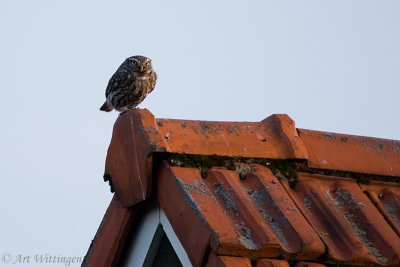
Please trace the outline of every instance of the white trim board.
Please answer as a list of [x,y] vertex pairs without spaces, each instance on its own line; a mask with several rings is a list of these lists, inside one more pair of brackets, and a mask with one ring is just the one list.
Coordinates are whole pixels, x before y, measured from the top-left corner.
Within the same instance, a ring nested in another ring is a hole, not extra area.
[[172,246],[180,261],[184,267],[191,267],[192,265],[185,250],[175,233],[164,211],[161,209],[156,201],[153,201],[147,205],[145,213],[137,225],[131,240],[127,240],[131,243],[127,251],[122,267],[130,267],[143,266],[154,236],[155,236],[158,226],[161,225]]

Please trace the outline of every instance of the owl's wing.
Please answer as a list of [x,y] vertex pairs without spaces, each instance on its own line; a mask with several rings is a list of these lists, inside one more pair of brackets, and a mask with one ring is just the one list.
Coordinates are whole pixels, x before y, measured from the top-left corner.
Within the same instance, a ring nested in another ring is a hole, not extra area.
[[156,84],[157,76],[156,72],[154,71],[153,71],[150,78],[151,88],[150,87],[149,93],[151,93],[154,89]]
[[110,79],[107,86],[106,91],[106,98],[112,91],[119,90],[123,90],[129,87],[132,82],[132,78],[130,74],[127,70],[123,69],[121,69],[114,73],[114,74]]

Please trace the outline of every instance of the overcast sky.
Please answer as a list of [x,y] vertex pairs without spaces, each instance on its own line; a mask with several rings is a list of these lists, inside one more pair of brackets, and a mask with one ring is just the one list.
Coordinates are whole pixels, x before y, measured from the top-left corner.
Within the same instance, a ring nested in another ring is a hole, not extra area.
[[1,186],[0,191],[0,256],[7,252],[14,262],[18,256],[30,256],[31,264],[22,266],[51,266],[47,264],[33,264],[35,255],[84,256],[112,197],[108,186],[102,179],[106,154],[117,113],[102,113],[98,109],[104,100],[104,91],[109,78],[126,57],[141,54],[151,58],[159,79],[155,90],[139,107],[148,109],[157,117],[166,118],[237,121],[259,121],[275,113],[287,113],[302,128],[394,139],[400,140],[399,110],[400,106],[400,1],[196,1],[98,1],[34,1],[2,0],[0,4],[0,82],[2,103],[0,141]]

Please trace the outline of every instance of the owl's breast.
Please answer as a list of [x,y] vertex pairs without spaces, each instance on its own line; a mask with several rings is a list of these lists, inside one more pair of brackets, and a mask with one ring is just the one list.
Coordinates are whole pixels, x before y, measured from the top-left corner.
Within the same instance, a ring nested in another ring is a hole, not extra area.
[[155,86],[155,83],[156,81],[154,77],[153,73],[149,73],[151,74],[141,76],[137,76],[134,83],[134,90],[136,94],[146,95],[152,91]]

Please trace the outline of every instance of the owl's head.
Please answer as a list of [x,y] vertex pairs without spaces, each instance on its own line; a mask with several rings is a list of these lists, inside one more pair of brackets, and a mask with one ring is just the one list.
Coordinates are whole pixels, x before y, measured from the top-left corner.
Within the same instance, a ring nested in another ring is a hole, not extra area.
[[137,71],[141,73],[150,73],[152,70],[151,60],[148,58],[144,56],[137,55],[135,56],[134,56],[127,58],[127,65],[128,69],[133,71]]

